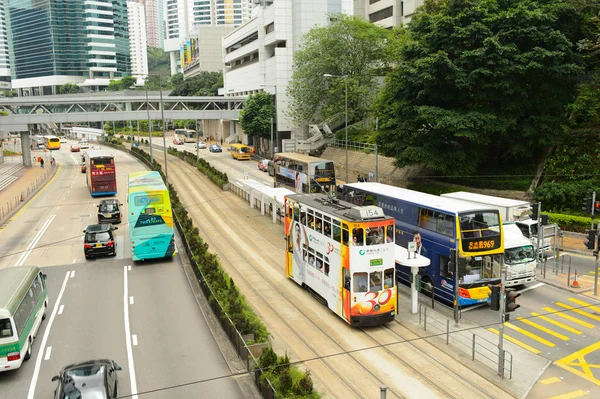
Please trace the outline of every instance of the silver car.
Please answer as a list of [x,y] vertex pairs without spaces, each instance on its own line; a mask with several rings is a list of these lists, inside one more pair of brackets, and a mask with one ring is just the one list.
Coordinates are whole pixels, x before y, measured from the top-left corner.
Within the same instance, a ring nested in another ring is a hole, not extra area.
[[196,144],[195,148],[200,149],[206,149],[207,147],[205,142],[201,141]]

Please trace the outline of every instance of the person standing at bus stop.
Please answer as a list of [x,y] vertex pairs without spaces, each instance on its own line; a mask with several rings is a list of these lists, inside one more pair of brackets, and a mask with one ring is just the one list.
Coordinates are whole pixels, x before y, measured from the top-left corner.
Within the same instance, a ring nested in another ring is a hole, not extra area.
[[40,157],[40,163],[42,168],[44,168],[44,159]]

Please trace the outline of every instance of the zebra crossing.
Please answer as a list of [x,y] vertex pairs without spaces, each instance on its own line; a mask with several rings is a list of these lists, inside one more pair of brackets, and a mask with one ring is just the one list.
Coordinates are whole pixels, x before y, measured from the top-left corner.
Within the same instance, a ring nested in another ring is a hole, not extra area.
[[[504,339],[534,354],[541,354],[553,361],[555,365],[588,381],[597,386],[600,393],[600,341],[593,340],[593,332],[600,327],[600,303],[591,298],[576,296],[559,299],[550,306],[541,305],[539,309],[517,317],[512,321],[504,323]],[[487,329],[498,336],[499,331],[494,328]],[[574,349],[572,353],[564,353]]]

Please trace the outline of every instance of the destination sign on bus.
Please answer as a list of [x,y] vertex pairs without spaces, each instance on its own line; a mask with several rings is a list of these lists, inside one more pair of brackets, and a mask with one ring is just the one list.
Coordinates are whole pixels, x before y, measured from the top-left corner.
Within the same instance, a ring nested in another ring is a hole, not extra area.
[[500,247],[500,239],[499,235],[494,237],[470,238],[462,238],[462,248],[463,252],[484,252],[496,249]]
[[383,258],[378,258],[376,259],[371,259],[370,262],[370,266],[382,266],[383,264]]

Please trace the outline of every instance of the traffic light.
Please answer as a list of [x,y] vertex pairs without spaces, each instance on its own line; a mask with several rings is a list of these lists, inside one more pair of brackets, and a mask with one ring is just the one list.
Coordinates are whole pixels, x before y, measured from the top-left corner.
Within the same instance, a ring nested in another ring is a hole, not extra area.
[[587,237],[584,243],[587,248],[593,250],[595,249],[596,239],[597,230],[595,229],[590,229],[586,230]]
[[537,220],[538,218],[538,203],[533,203],[532,206],[532,217],[531,215],[532,220]]
[[500,309],[500,294],[501,290],[499,285],[491,285],[491,284],[487,286],[489,287],[491,291],[489,295],[491,300],[491,310],[495,311],[499,311]]
[[595,214],[596,214],[600,213],[600,201],[595,201],[593,205],[594,213]]
[[516,303],[516,298],[518,298],[521,294],[516,292],[515,289],[506,289],[505,296],[505,313],[513,312],[515,310],[520,307],[520,305]]
[[591,214],[592,212],[592,199],[590,198],[585,198],[584,201],[583,205],[581,209],[587,214]]

